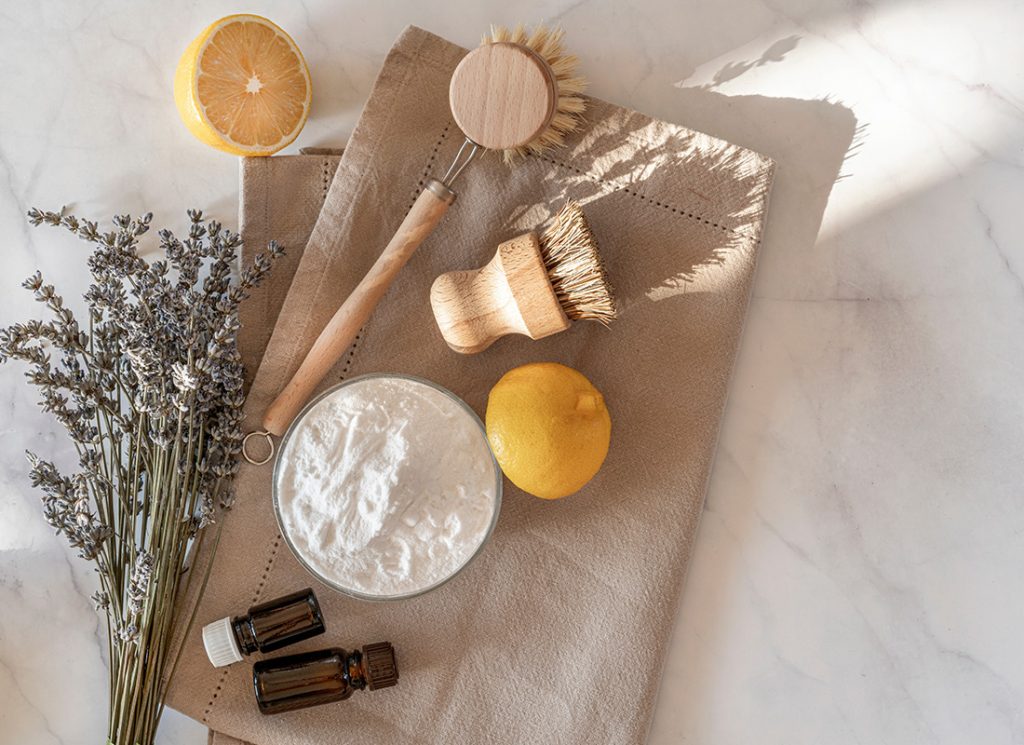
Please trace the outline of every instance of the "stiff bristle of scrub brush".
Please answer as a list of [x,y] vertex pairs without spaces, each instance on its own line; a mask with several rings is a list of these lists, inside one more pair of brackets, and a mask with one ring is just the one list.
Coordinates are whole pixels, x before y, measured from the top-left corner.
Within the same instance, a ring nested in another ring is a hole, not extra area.
[[616,318],[616,305],[612,288],[608,280],[595,238],[578,203],[569,201],[539,237],[540,248],[550,282],[559,302],[570,320],[595,320],[606,326]]
[[549,126],[532,141],[523,146],[502,151],[506,164],[527,153],[538,154],[563,144],[565,135],[577,129],[581,123],[586,104],[582,95],[587,82],[576,74],[578,60],[576,56],[566,53],[562,43],[564,31],[560,29],[551,29],[538,25],[528,32],[522,24],[511,30],[501,26],[492,26],[490,34],[483,37],[482,44],[497,43],[511,43],[527,47],[544,60],[550,70],[556,87],[557,105]]

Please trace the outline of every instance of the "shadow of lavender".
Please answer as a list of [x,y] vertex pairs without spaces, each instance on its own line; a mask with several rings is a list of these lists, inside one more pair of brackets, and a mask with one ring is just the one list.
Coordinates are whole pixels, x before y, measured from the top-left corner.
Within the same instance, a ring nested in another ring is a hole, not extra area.
[[801,37],[792,35],[778,40],[773,43],[756,59],[727,63],[714,74],[711,81],[698,87],[699,90],[711,90],[735,79],[755,68],[769,64],[783,61],[787,54],[795,49]]
[[[742,148],[720,148],[712,138],[720,137],[773,159],[777,164],[762,262],[771,264],[796,260],[813,246],[831,189],[859,131],[852,111],[838,103],[752,96],[730,97],[702,89],[683,89],[667,118],[686,121],[691,130],[666,125],[635,114],[611,115],[603,102],[593,101],[594,122],[559,151],[529,158],[508,172],[503,201],[489,197],[487,182],[495,177],[484,170],[468,172],[460,199],[481,215],[479,239],[448,246],[445,254],[449,270],[483,265],[500,242],[543,225],[568,198],[580,201],[591,220],[623,311],[639,301],[684,294],[705,268],[724,265],[731,251],[744,244],[763,216],[750,208],[752,196],[768,186],[759,180],[757,160]],[[679,232],[678,218],[694,224],[688,229],[718,233],[718,240],[694,240]],[[617,209],[587,210],[587,205],[610,198],[623,206]],[[630,238],[642,234],[648,248],[639,256]],[[666,188],[677,195],[670,204],[660,195]],[[781,228],[786,239],[774,242],[770,237]]]

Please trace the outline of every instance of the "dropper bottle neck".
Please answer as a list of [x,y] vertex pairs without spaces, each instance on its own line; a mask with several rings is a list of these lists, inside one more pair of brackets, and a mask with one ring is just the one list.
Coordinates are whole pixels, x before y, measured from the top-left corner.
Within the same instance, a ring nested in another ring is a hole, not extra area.
[[362,652],[358,649],[348,654],[345,661],[343,677],[352,689],[363,690],[367,685],[367,680],[368,676]]
[[252,627],[250,614],[245,616],[237,616],[232,619],[232,628],[241,652],[246,655],[254,653],[258,650],[258,642]]

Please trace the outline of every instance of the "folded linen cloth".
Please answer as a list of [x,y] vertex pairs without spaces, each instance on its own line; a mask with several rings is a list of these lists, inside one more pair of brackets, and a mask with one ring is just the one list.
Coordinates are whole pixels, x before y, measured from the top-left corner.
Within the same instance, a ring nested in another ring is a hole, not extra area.
[[[329,631],[303,643],[292,651],[390,640],[396,647],[402,677],[397,688],[356,695],[344,703],[262,718],[254,705],[249,661],[216,671],[205,659],[198,626],[190,633],[169,703],[234,740],[215,738],[217,745],[243,740],[258,745],[305,745],[326,740],[341,743],[640,743],[647,735],[668,640],[699,518],[751,283],[773,174],[772,161],[749,150],[592,99],[585,127],[558,150],[508,168],[492,155],[473,164],[459,182],[459,199],[399,277],[348,355],[337,365],[320,388],[352,375],[381,370],[421,375],[449,388],[482,414],[489,388],[509,367],[549,359],[580,369],[604,393],[614,422],[611,450],[602,471],[582,492],[551,503],[525,495],[506,481],[502,511],[493,538],[478,558],[453,581],[421,597],[393,603],[358,602],[317,585]],[[409,28],[392,48],[335,174],[273,331],[246,405],[248,429],[257,429],[263,411],[295,370],[314,338],[385,245],[428,177],[442,170],[462,139],[447,110],[448,79],[464,50],[418,28]],[[569,197],[583,203],[620,301],[620,319],[608,330],[586,322],[540,342],[509,336],[477,356],[458,356],[446,347],[432,320],[428,299],[430,282],[443,271],[482,265],[501,241],[543,224]],[[198,617],[201,624],[315,582],[289,553],[280,536],[271,503],[271,468],[244,465],[236,481],[237,505],[226,521],[218,558]],[[245,193],[244,218],[267,207]]]
[[240,307],[239,351],[245,366],[245,385],[249,387],[258,368],[308,239],[325,200],[343,149],[303,148],[299,155],[268,158],[245,158],[240,160],[240,231],[244,242],[242,260],[247,266],[258,253],[264,251],[269,241],[276,240],[286,251],[275,263],[273,271]]

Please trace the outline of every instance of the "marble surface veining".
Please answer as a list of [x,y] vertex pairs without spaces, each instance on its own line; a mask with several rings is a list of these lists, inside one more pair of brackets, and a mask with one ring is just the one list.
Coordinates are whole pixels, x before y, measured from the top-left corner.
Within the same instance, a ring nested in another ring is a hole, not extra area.
[[[409,22],[471,46],[490,23],[542,20],[563,25],[597,96],[733,140],[773,156],[780,164],[769,225],[703,520],[669,655],[650,741],[654,745],[677,743],[1024,743],[1024,494],[1024,246],[1024,57],[1020,45],[1024,8],[1020,2],[968,0],[726,0],[722,2],[547,0],[514,3],[294,1],[152,3],[106,0],[5,0],[0,9],[0,233],[4,237],[0,324],[30,318],[37,309],[16,284],[38,267],[70,297],[83,290],[82,244],[60,232],[27,227],[26,208],[68,206],[88,217],[153,210],[156,225],[182,225],[186,206],[199,206],[235,224],[238,172],[234,160],[195,142],[176,118],[170,78],[182,47],[210,20],[243,9],[268,15],[296,38],[311,66],[315,90],[312,118],[296,145],[338,145],[350,132],[389,44]],[[95,577],[43,522],[37,495],[27,485],[24,448],[51,452],[65,446],[14,365],[0,370],[0,745],[98,743],[104,730],[106,675],[101,628],[89,600]],[[203,727],[171,713],[158,740],[165,745],[205,744]]]

